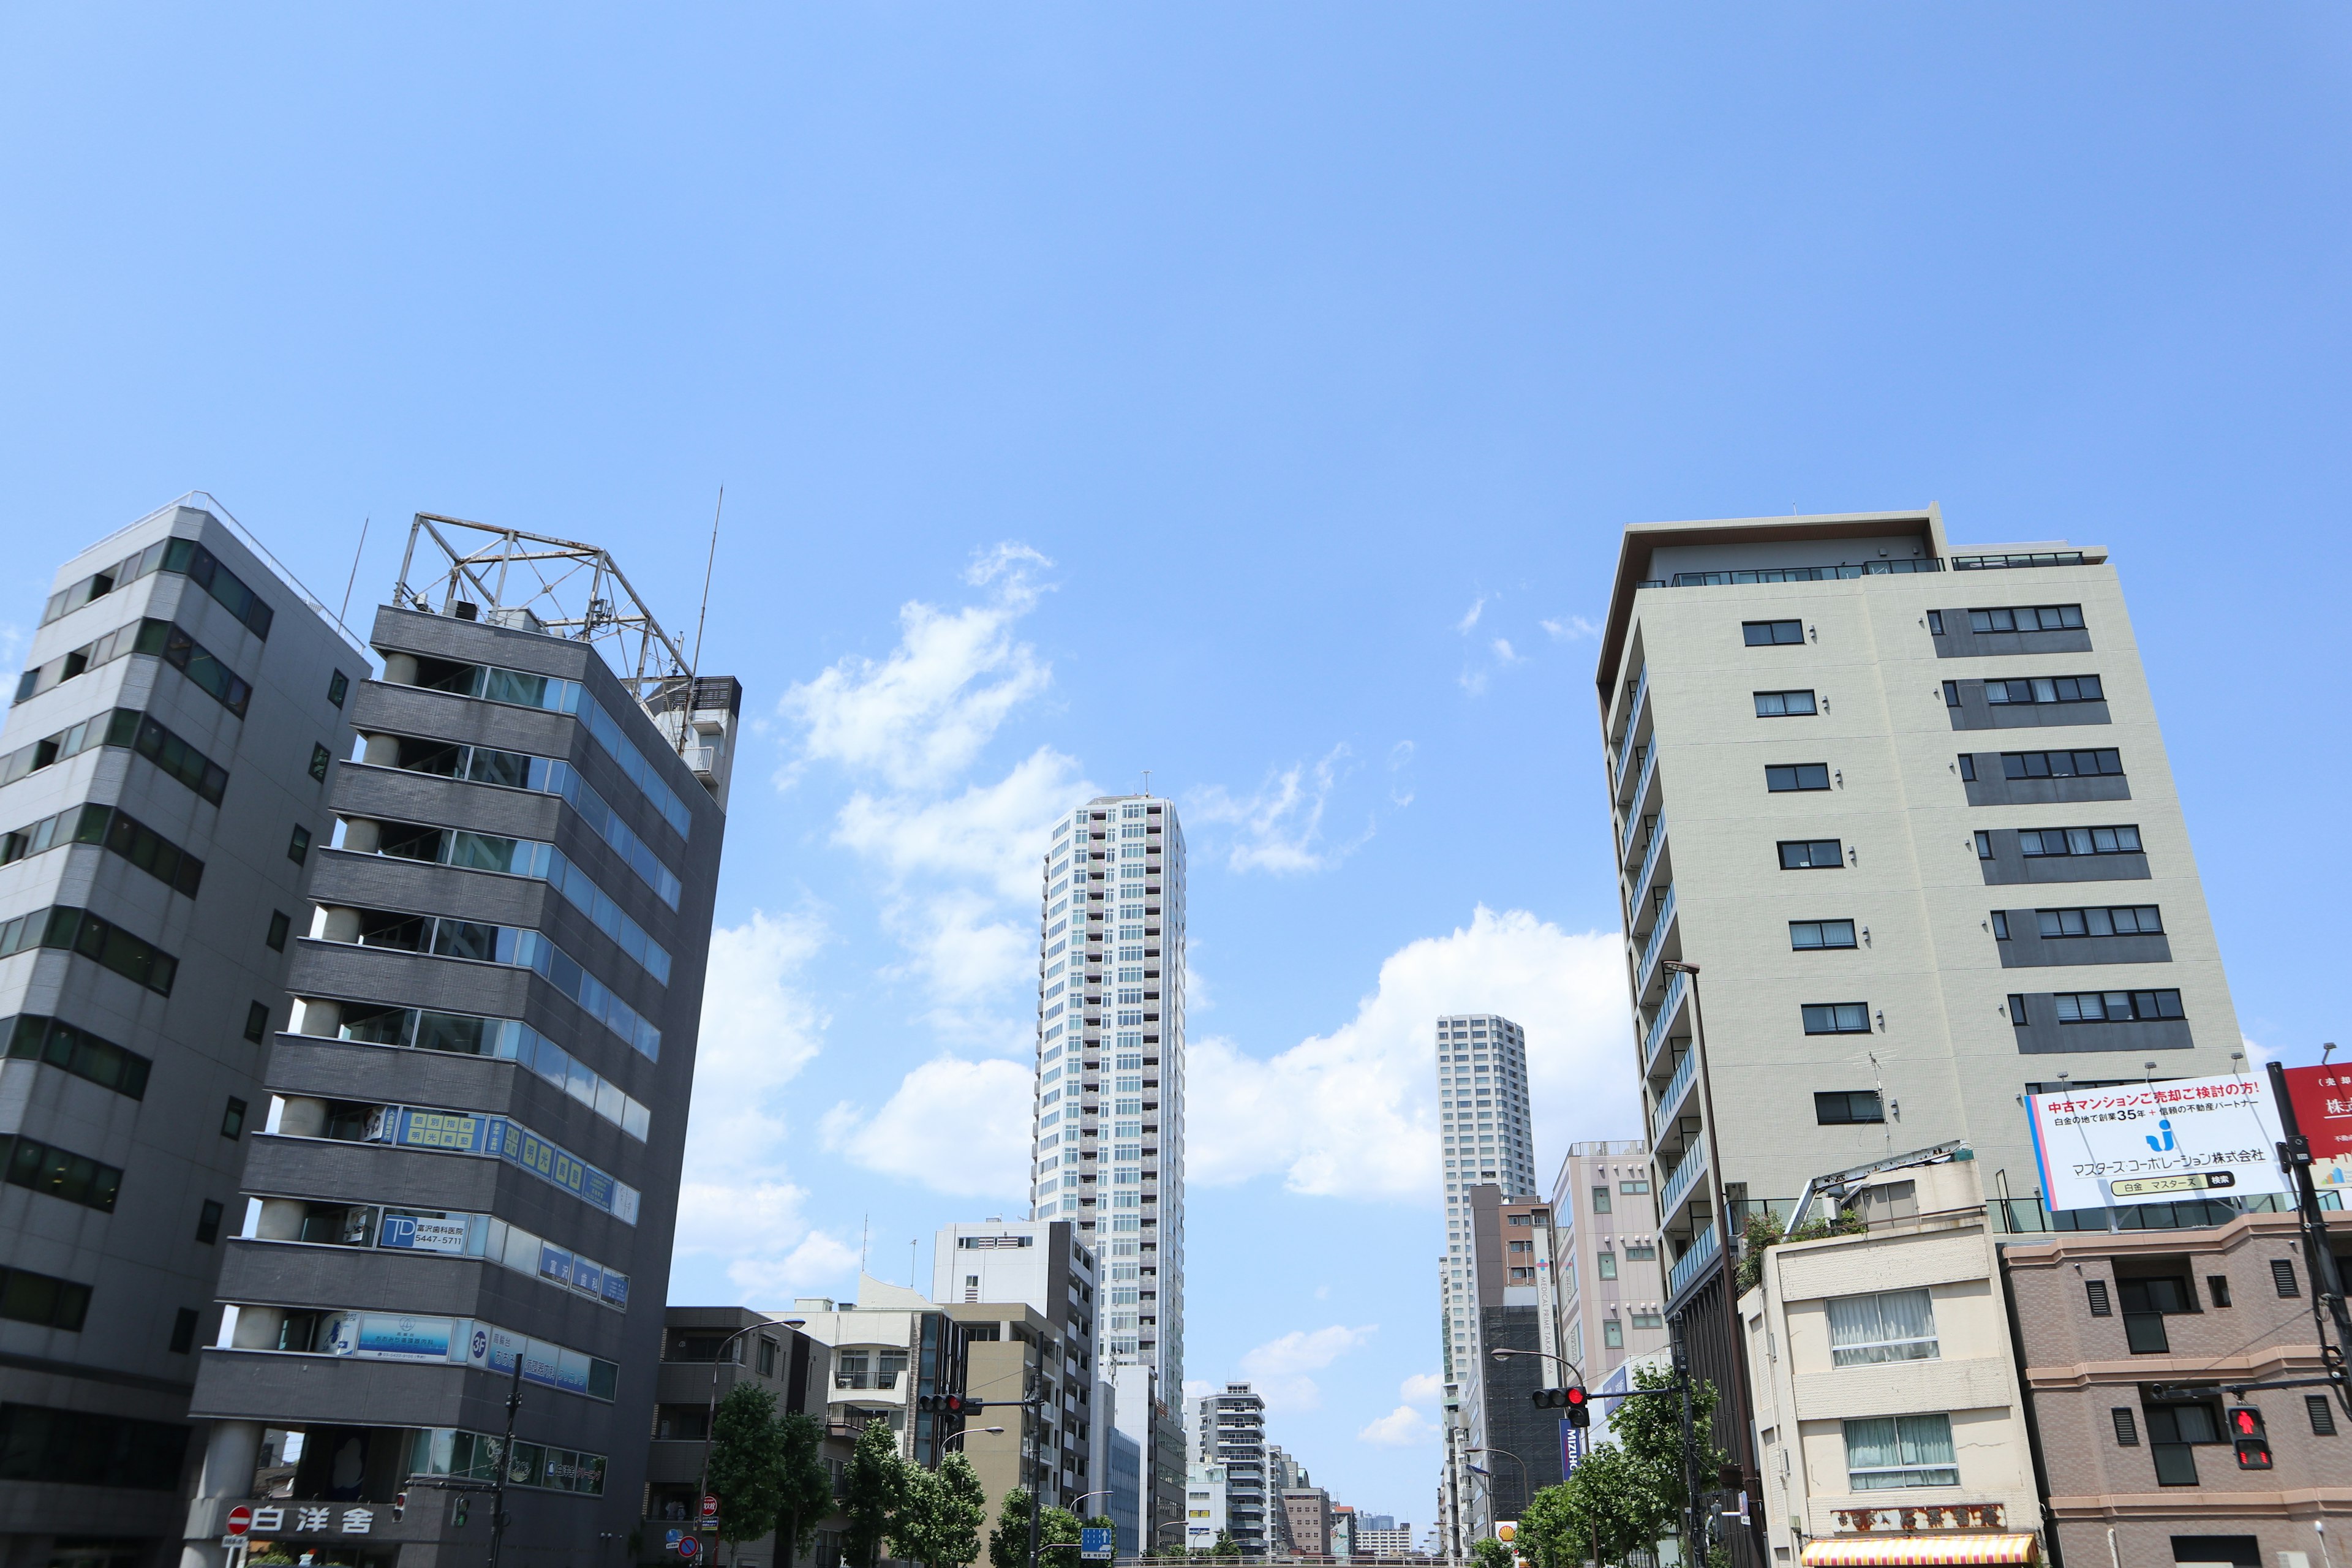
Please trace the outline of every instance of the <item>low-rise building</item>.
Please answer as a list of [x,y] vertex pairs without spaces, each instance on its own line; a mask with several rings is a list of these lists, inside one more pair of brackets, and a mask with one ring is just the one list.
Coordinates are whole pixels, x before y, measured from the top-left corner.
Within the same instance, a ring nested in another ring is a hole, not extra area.
[[1742,1266],[1738,1308],[1764,1488],[1758,1524],[1775,1562],[1864,1561],[1807,1548],[1862,1537],[1912,1556],[1870,1556],[1872,1562],[2028,1562],[2040,1525],[2031,1445],[2000,1283],[2000,1262],[1973,1161],[1963,1149],[1925,1163],[1876,1172],[1841,1189],[1846,1213],[1865,1217],[1864,1230],[1769,1247]]
[[1197,1459],[1189,1467],[1184,1540],[1188,1550],[1196,1552],[1210,1551],[1228,1527],[1226,1511],[1226,1469],[1223,1464]]
[[1649,1144],[1633,1140],[1581,1142],[1571,1145],[1553,1184],[1549,1237],[1559,1352],[1581,1371],[1586,1386],[1596,1387],[1628,1359],[1666,1348],[1669,1339],[1663,1315],[1665,1284],[1650,1190]]
[[[636,1561],[646,1563],[679,1561],[668,1545],[672,1531],[696,1531],[709,1450],[711,1414],[738,1384],[748,1384],[774,1394],[778,1414],[800,1414],[824,1422],[832,1353],[793,1324],[740,1307],[673,1307],[667,1308],[660,1364],[656,1372],[655,1421],[646,1468],[647,1486]],[[790,1568],[802,1557],[791,1541],[771,1534],[731,1548],[736,1568]],[[821,1452],[837,1483],[855,1447],[856,1426],[828,1425]],[[817,1524],[815,1549],[805,1557],[816,1568],[838,1568],[842,1520],[833,1515]]]
[[[1356,1555],[1378,1559],[1401,1559],[1413,1554],[1412,1529],[1409,1522],[1391,1524],[1365,1524],[1355,1531],[1354,1548]],[[1373,1516],[1384,1520],[1391,1516]]]
[[1292,1553],[1304,1558],[1321,1558],[1330,1556],[1331,1507],[1328,1495],[1323,1489],[1311,1486],[1293,1486],[1283,1489],[1282,1500]]
[[[2004,1248],[2001,1259],[2056,1545],[2072,1565],[2202,1563],[2310,1568],[2352,1555],[2322,1531],[2330,1522],[2352,1534],[2352,1423],[2324,1384],[2260,1387],[2323,1377],[2322,1326],[2315,1321],[2314,1286],[2294,1214],[2250,1213],[2197,1229],[2068,1232]],[[2228,1413],[2242,1408],[2259,1413],[2273,1461],[2270,1469],[2241,1469],[2233,1449]],[[2352,1250],[2352,1215],[2328,1212],[2328,1238],[2340,1261]]]

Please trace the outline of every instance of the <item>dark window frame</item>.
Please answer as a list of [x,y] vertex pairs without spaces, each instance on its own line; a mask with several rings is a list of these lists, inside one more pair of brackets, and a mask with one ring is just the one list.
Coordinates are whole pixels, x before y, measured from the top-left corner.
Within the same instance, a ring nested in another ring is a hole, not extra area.
[[[1804,621],[1801,618],[1748,621],[1742,623],[1743,645],[1749,647],[1763,647],[1802,646],[1806,640]],[[1794,635],[1783,635],[1792,628]]]
[[1832,787],[1829,765],[1825,763],[1793,764],[1767,764],[1765,768],[1768,793],[1801,793],[1828,792]]

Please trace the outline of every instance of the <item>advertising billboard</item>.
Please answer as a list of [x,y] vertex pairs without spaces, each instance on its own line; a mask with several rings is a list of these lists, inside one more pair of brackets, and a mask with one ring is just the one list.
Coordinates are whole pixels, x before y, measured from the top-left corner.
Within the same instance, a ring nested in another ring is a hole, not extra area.
[[2311,1175],[2320,1191],[2352,1189],[2352,1066],[2340,1070],[2328,1066],[2286,1068],[2284,1074],[2300,1133],[2309,1141],[2312,1158]]
[[2052,1211],[2282,1193],[2288,1189],[2276,1160],[2281,1124],[2266,1078],[2248,1075],[2135,1083],[2026,1097],[2044,1199]]

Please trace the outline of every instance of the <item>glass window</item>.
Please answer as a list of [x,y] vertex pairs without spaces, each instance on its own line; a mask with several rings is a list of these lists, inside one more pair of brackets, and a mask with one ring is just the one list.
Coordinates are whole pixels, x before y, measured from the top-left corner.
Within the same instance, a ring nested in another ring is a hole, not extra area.
[[1608,1214],[1612,1212],[1612,1195],[1610,1188],[1606,1184],[1595,1185],[1591,1190],[1593,1209],[1596,1214]]
[[1840,840],[1781,841],[1777,845],[1781,869],[1811,868],[1841,868],[1845,865]]
[[1817,1124],[1838,1125],[1860,1123],[1881,1123],[1885,1120],[1880,1096],[1876,1090],[1816,1091],[1815,1096]]
[[225,1138],[234,1140],[241,1136],[247,1110],[247,1101],[232,1097],[227,1100],[220,1128],[220,1134]]
[[274,950],[283,952],[290,931],[290,917],[283,911],[273,911],[270,918],[266,941],[268,946]]
[[305,862],[310,843],[310,835],[307,827],[298,825],[291,829],[287,853],[289,858],[299,865]]
[[1617,1257],[1613,1250],[1602,1249],[1596,1253],[1595,1258],[1598,1277],[1602,1279],[1614,1279],[1618,1278],[1618,1265]]
[[1816,696],[1812,689],[1776,691],[1759,691],[1753,693],[1756,715],[1759,717],[1797,716],[1813,715],[1817,712]]
[[1958,757],[1958,769],[1959,776],[1966,782],[1974,782],[1977,777],[1974,753],[1960,753]]
[[324,782],[333,757],[326,745],[314,743],[309,771],[314,780]]
[[1768,792],[1776,793],[1825,791],[1831,787],[1829,770],[1825,763],[1768,765],[1766,769]]
[[1804,1032],[1810,1035],[1841,1033],[1871,1033],[1867,1003],[1858,1003],[1803,1005],[1801,1010]]
[[1790,921],[1789,927],[1792,950],[1848,949],[1856,947],[1855,922],[1850,920]]
[[1744,645],[1751,647],[1801,644],[1804,640],[1803,623],[1800,620],[1753,621],[1742,623]]
[[1831,1298],[1826,1303],[1834,1366],[1847,1366],[1939,1358],[1938,1342],[1929,1290],[1916,1289]]
[[2053,996],[2059,1023],[2150,1021],[2182,1018],[2184,1015],[2179,990],[2123,992],[2061,993]]
[[1858,1490],[1959,1485],[1948,1415],[1937,1414],[1844,1421],[1843,1426],[1851,1490]]
[[1609,1348],[1622,1348],[1623,1344],[1623,1329],[1622,1321],[1615,1318],[1603,1319],[1603,1331],[1604,1345]]

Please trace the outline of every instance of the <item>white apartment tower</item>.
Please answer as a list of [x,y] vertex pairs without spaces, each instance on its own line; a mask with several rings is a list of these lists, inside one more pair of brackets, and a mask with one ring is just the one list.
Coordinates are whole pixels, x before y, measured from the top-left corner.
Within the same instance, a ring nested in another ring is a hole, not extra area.
[[1043,866],[1037,1073],[1033,1137],[1033,1219],[1069,1220],[1097,1258],[1100,1302],[1097,1336],[1106,1380],[1118,1384],[1122,1408],[1144,1403],[1153,1412],[1153,1439],[1144,1452],[1155,1521],[1180,1517],[1187,1473],[1180,1426],[1171,1410],[1182,1388],[1185,849],[1175,805],[1160,796],[1099,796],[1057,820]]
[[1478,1365],[1476,1284],[1471,1275],[1470,1187],[1483,1184],[1498,1184],[1506,1197],[1533,1195],[1536,1190],[1523,1031],[1517,1024],[1496,1014],[1445,1016],[1437,1021],[1435,1056],[1442,1132],[1447,1239],[1441,1306],[1444,1327],[1447,1383],[1475,1379]]
[[[2242,1040],[2117,574],[2104,550],[2056,542],[1954,547],[1935,510],[1643,525],[1626,530],[1596,675],[1634,1017],[1670,1321],[1681,1325],[1700,1374],[1736,1389],[1739,1370],[1721,1363],[1724,1268],[1744,1214],[1781,1213],[1814,1176],[1950,1142],[1970,1146],[1989,1196],[2014,1195],[2003,1223],[2066,1227],[2075,1215],[2039,1216],[2023,1092],[2067,1078],[2075,1087],[2231,1072]],[[1746,1428],[1727,1399],[1717,1438],[1753,1471]]]

